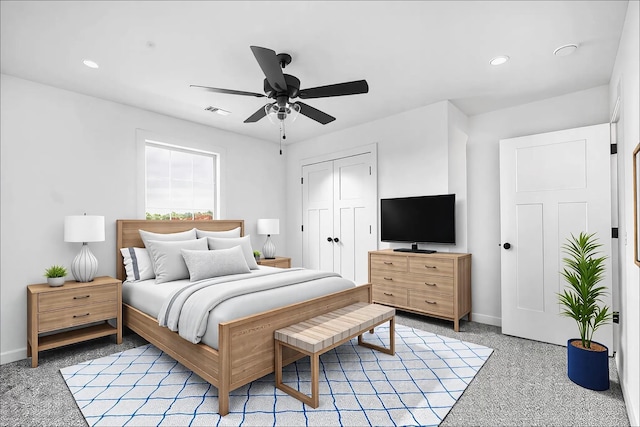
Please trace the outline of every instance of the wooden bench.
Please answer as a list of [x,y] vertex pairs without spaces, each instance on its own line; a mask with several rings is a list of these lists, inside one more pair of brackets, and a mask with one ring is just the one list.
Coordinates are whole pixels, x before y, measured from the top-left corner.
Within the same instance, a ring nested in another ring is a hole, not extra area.
[[[312,407],[317,408],[319,404],[319,356],[324,353],[358,336],[358,344],[370,348],[389,354],[395,355],[395,335],[394,331],[395,317],[395,309],[382,305],[359,302],[275,331],[275,383],[276,387]],[[290,347],[309,356],[311,360],[311,397],[282,383],[282,346]],[[388,348],[365,342],[362,337],[363,333],[387,321],[390,321],[390,344]]]

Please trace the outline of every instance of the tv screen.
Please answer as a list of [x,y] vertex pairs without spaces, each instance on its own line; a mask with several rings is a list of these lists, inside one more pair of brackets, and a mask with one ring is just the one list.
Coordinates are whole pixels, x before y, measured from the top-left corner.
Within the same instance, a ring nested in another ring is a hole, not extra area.
[[381,199],[381,241],[391,242],[436,243],[446,243],[451,244],[455,243],[455,194]]

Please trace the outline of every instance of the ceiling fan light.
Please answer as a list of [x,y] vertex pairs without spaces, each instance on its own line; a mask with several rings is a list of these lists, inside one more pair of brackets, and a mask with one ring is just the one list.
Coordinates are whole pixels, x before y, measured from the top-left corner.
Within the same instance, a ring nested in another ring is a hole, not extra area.
[[288,122],[293,122],[297,118],[301,108],[300,105],[293,103],[286,103],[283,107],[279,106],[275,103],[265,105],[265,112],[267,117],[271,123],[277,125],[284,121],[288,118]]
[[296,103],[291,103],[293,104],[287,104],[287,117],[289,117],[291,122],[294,122],[297,118],[299,114],[301,109],[300,105]]

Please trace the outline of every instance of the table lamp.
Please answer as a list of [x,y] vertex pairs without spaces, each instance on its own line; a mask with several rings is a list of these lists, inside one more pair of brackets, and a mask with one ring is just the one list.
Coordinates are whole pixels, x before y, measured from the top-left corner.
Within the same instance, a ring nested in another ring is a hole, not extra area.
[[105,240],[105,225],[104,216],[84,215],[66,216],[64,226],[64,242],[82,242],[82,247],[79,253],[74,259],[71,265],[71,270],[74,277],[77,282],[89,282],[93,280],[97,272],[98,266],[98,260],[91,252],[88,246],[88,242],[97,242]]
[[257,224],[257,234],[267,235],[267,237],[262,250],[263,254],[266,259],[274,259],[276,252],[276,248],[272,241],[271,242],[270,236],[279,234],[279,219],[258,219]]

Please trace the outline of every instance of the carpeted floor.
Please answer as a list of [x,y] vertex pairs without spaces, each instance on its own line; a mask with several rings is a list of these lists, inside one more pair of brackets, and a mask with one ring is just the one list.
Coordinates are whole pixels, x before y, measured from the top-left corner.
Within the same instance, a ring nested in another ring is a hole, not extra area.
[[[396,320],[400,324],[493,348],[494,352],[445,419],[441,426],[482,425],[491,426],[536,425],[559,426],[628,426],[629,422],[613,359],[610,358],[611,388],[603,392],[590,391],[573,384],[566,376],[566,348],[502,335],[499,328],[473,322],[461,322],[461,330],[458,334],[452,330],[452,323],[400,312]],[[115,345],[110,337],[40,353],[39,368],[31,369],[29,358],[0,366],[0,426],[31,425],[50,426],[54,425],[81,426],[86,424],[59,371],[62,368],[146,344],[145,340],[132,333],[126,333],[122,345]]]

